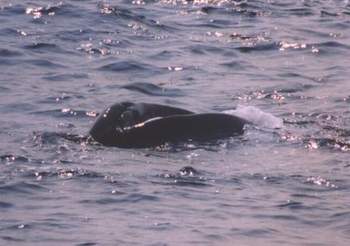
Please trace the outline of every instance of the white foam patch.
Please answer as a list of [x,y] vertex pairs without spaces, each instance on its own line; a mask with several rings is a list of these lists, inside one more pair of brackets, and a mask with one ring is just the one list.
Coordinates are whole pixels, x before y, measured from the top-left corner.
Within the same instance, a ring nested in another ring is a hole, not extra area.
[[224,113],[237,116],[246,120],[258,126],[264,127],[267,128],[282,128],[283,126],[283,120],[269,113],[264,112],[258,108],[253,106],[246,106],[238,105],[236,109],[234,110],[226,110],[222,112]]

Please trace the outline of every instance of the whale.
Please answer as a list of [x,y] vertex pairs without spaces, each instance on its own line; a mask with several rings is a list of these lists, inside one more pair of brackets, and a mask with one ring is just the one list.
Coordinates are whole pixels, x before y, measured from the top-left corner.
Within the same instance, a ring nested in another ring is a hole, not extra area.
[[105,146],[113,146],[123,148],[143,148],[160,146],[166,143],[174,143],[190,141],[196,141],[200,142],[220,139],[243,134],[244,132],[244,125],[249,123],[242,118],[232,115],[221,113],[197,113],[184,109],[166,105],[146,103],[118,102],[105,109],[98,117],[89,132],[89,136],[95,141]]

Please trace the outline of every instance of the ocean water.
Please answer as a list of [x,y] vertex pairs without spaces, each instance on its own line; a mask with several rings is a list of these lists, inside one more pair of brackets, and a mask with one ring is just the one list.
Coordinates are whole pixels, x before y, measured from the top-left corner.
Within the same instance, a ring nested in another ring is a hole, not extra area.
[[[112,1],[74,0],[52,1],[0,0],[0,245],[295,245],[350,245],[350,9],[349,0],[251,0],[244,1],[216,0],[136,0]],[[244,135],[207,143],[188,142],[145,149],[124,149],[95,145],[73,140],[73,136],[87,134],[99,111],[118,101],[149,102],[171,105],[199,112],[217,112],[238,113],[257,122],[246,128]]]

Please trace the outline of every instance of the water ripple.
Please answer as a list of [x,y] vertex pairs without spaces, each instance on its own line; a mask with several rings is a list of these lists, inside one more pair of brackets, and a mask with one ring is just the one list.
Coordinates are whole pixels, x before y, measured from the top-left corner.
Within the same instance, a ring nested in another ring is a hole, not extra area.
[[0,161],[7,162],[5,163],[9,163],[20,162],[18,163],[24,162],[28,162],[29,160],[29,159],[23,156],[19,156],[11,154],[7,154],[9,155],[1,155],[0,157]]
[[276,50],[278,49],[278,45],[274,43],[270,43],[268,44],[258,44],[251,46],[243,46],[235,48],[235,49],[240,51],[240,52],[244,53],[257,52],[255,51],[262,52],[267,51]]
[[104,65],[99,67],[98,70],[103,71],[114,72],[118,72],[131,73],[129,72],[137,73],[141,73],[145,74],[149,73],[149,77],[153,74],[160,73],[164,73],[166,70],[147,64],[134,61],[117,61],[119,62],[115,62]]
[[204,187],[211,186],[212,179],[208,179],[205,174],[197,170],[190,166],[188,166],[181,168],[178,172],[174,174],[170,173],[167,173],[159,175],[160,179],[161,178],[165,180],[155,181],[153,181],[153,183],[166,185],[170,185],[196,187]]
[[64,51],[61,47],[56,44],[51,43],[39,42],[38,43],[34,43],[26,45],[23,48],[28,50],[37,52],[38,53],[44,53],[51,52],[63,54],[61,53],[70,54],[72,53],[70,52]]
[[[55,109],[40,111],[36,111],[32,112],[32,114],[37,115],[44,115],[59,118],[74,117],[81,118],[92,117],[96,117],[97,113],[89,111],[79,110],[77,110],[69,108],[64,108],[60,109]],[[57,101],[56,97],[55,100],[56,101]],[[63,99],[61,98],[62,99],[57,99],[59,100]],[[67,99],[69,98],[64,98]]]
[[14,206],[12,203],[4,202],[0,201],[0,210],[6,209],[10,208]]
[[140,203],[149,202],[155,202],[160,200],[157,196],[136,193],[132,194],[123,194],[113,195],[118,197],[108,197],[99,199],[91,200],[81,200],[80,203],[83,204],[94,204],[107,205],[111,204],[128,203],[135,203],[142,202]]
[[17,182],[8,184],[0,185],[0,190],[2,194],[33,194],[37,191],[47,191],[49,190],[45,187],[39,184],[35,183],[31,183],[22,181],[23,182]]
[[157,85],[146,83],[139,82],[137,83],[133,83],[122,86],[120,87],[126,89],[133,91],[137,91],[148,95],[157,96],[174,96],[172,97],[180,96],[184,96],[184,94],[181,90],[174,88],[169,88],[161,87]]
[[0,51],[0,56],[11,57],[13,57],[22,56],[23,54],[17,51],[12,50],[8,49],[1,48]]

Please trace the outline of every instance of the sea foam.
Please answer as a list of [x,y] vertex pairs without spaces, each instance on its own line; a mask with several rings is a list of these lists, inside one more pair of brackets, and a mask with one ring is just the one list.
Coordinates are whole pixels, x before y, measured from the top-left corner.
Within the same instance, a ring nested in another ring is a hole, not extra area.
[[269,113],[263,111],[256,107],[252,106],[246,106],[238,105],[236,109],[234,110],[226,110],[222,112],[224,113],[237,116],[242,118],[258,126],[266,128],[282,128],[283,126],[283,120]]

